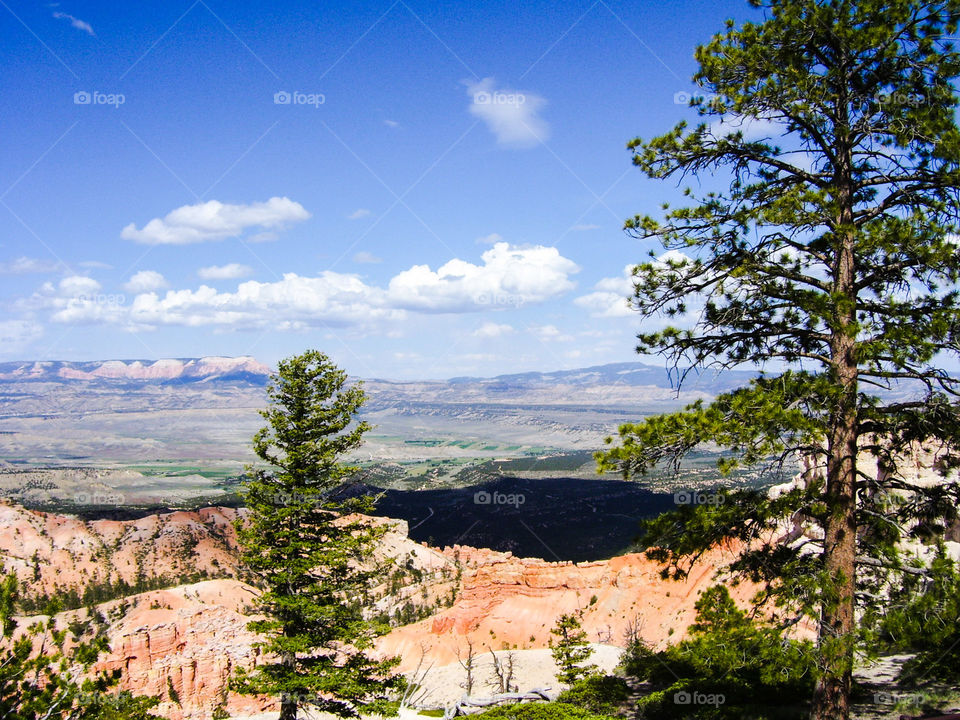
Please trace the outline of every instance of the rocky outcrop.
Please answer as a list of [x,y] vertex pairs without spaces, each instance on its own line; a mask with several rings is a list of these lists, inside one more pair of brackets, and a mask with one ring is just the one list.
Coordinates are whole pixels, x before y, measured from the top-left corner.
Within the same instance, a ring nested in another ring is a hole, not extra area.
[[109,629],[111,652],[102,657],[96,668],[103,670],[122,669],[122,687],[138,694],[155,696],[162,700],[157,713],[168,720],[209,718],[219,705],[234,714],[264,711],[275,706],[271,699],[227,693],[227,680],[237,668],[250,668],[256,664],[258,653],[254,646],[259,638],[246,627],[251,618],[248,604],[257,596],[254,588],[234,580],[214,580],[139,595],[127,601],[116,601],[103,606],[107,616],[117,618]]
[[206,574],[212,577],[236,574],[236,537],[233,524],[238,512],[232,508],[210,507],[193,512],[181,511],[147,516],[137,520],[121,521],[105,520],[85,521],[73,516],[31,511],[15,505],[0,503],[0,557],[6,572],[15,572],[29,594],[51,594],[73,588],[81,592],[92,584],[114,584],[121,580],[132,586],[142,579],[162,576],[172,579]]
[[[622,647],[628,634],[635,633],[652,645],[661,646],[684,636],[695,615],[694,604],[701,591],[716,582],[717,569],[729,563],[735,555],[732,549],[717,549],[707,553],[683,582],[661,578],[661,566],[640,554],[628,554],[603,561],[580,563],[552,562],[456,545],[443,551],[462,568],[461,588],[454,604],[423,621],[397,629],[381,640],[379,647],[385,653],[402,657],[402,670],[411,670],[424,652],[429,661],[439,666],[454,662],[465,652],[469,640],[477,651],[547,647],[557,618],[564,613],[583,611],[582,624],[591,642]],[[745,583],[731,589],[734,598],[745,603],[757,588]]]
[[[396,629],[379,640],[377,651],[401,657],[401,671],[411,671],[421,659],[438,668],[454,665],[470,640],[476,653],[505,649],[546,649],[552,628],[561,613],[583,611],[583,626],[591,641],[606,646],[614,655],[628,633],[635,633],[656,647],[683,636],[694,615],[694,604],[700,592],[716,580],[716,571],[734,557],[733,549],[717,549],[707,554],[682,583],[661,578],[659,566],[637,553],[589,563],[552,562],[464,546],[436,550],[410,540],[403,521],[379,520],[390,524],[378,552],[395,563],[390,579],[372,598],[378,611],[392,615],[406,605],[429,617]],[[101,658],[99,668],[123,670],[122,688],[162,698],[161,715],[172,720],[207,719],[220,704],[233,714],[261,712],[272,707],[270,699],[227,694],[227,679],[237,667],[252,667],[258,662],[257,637],[246,628],[257,591],[234,578],[222,578],[144,593],[98,606],[109,623],[110,653]],[[215,508],[145,517],[139,520],[82,522],[76,518],[28,511],[15,506],[0,505],[0,548],[5,564],[25,581],[49,591],[96,577],[135,579],[138,570],[159,573],[182,571],[186,545],[191,547],[190,567],[235,572],[235,538],[232,525],[237,511]],[[62,613],[59,625],[86,619],[86,609]],[[754,589],[743,583],[731,590],[735,598],[745,602]]]

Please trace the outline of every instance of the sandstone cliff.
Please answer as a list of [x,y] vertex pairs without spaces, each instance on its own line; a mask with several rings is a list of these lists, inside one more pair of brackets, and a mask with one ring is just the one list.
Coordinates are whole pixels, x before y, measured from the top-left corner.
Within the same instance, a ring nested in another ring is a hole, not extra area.
[[[406,604],[429,617],[395,629],[378,643],[379,652],[401,656],[403,672],[412,670],[422,658],[439,668],[455,664],[470,640],[478,653],[504,649],[542,649],[546,647],[559,614],[583,609],[583,625],[592,641],[610,648],[605,666],[612,664],[627,632],[635,632],[655,646],[681,638],[694,616],[693,606],[700,592],[715,581],[716,569],[732,559],[731,551],[714,550],[683,583],[661,579],[659,566],[636,553],[604,561],[576,564],[515,557],[508,553],[458,546],[440,551],[409,540],[404,522],[392,522],[379,552],[395,561],[392,577],[374,599],[379,610],[391,615]],[[236,667],[250,667],[258,661],[254,634],[245,629],[256,590],[234,578],[227,577],[137,594],[98,606],[107,619],[111,652],[100,659],[101,669],[123,669],[122,687],[163,698],[160,714],[171,720],[209,718],[219,704],[235,715],[272,709],[270,699],[245,697],[226,692],[226,680]],[[190,569],[236,575],[235,511],[217,508],[152,516],[138,520],[84,522],[71,517],[29,511],[4,504],[0,509],[0,553],[8,570],[15,570],[24,582],[49,592],[106,578],[135,581],[139,573],[152,572],[173,576]],[[60,625],[88,617],[84,609],[62,613]],[[442,695],[459,695],[461,691],[449,677]],[[752,592],[743,584],[732,591],[743,602]]]

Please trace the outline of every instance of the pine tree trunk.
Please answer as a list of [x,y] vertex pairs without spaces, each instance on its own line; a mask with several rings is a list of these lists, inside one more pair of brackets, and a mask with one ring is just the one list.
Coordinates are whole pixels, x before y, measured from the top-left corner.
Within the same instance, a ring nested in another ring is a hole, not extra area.
[[[281,695],[281,708],[278,720],[297,720],[298,710],[298,699],[289,693],[285,693]],[[295,655],[292,653],[284,653],[282,660],[282,664],[287,667],[288,671],[292,673],[295,665]]]
[[294,699],[284,696],[281,702],[281,708],[278,720],[297,720],[297,703]]
[[[858,368],[856,354],[856,298],[854,256],[855,236],[850,230],[839,248],[834,271],[834,285],[837,325],[833,330],[831,346],[833,377],[840,391],[832,414],[828,446],[826,496],[827,509],[823,554],[824,565],[828,578],[823,593],[818,639],[818,662],[820,674],[814,693],[811,712],[811,720],[848,720],[854,651],[855,621],[856,493],[858,441]],[[841,206],[847,209],[839,218],[839,227],[852,227],[852,210],[847,193],[841,192]]]
[[825,569],[832,581],[822,606],[819,631],[819,669],[821,674],[814,693],[811,716],[812,720],[847,720],[849,716],[849,700],[851,687],[855,624],[854,607],[856,537],[855,508],[855,489],[857,440],[854,415],[853,422],[843,422],[835,430],[830,442],[827,478],[827,503],[831,510],[825,529],[824,552]]

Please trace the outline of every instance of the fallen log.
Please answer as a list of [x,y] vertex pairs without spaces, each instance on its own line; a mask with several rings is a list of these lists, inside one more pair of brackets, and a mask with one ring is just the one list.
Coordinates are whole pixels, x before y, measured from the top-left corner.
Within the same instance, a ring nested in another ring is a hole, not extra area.
[[467,709],[480,709],[496,705],[507,703],[550,701],[554,699],[552,688],[537,688],[523,693],[516,692],[510,693],[502,693],[483,698],[476,698],[464,695],[455,703],[446,708],[444,714],[444,720],[449,720],[455,717],[471,714]]

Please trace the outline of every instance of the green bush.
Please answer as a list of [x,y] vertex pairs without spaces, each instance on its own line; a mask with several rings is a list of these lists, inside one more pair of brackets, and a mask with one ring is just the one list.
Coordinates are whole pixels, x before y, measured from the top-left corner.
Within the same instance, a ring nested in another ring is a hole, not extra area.
[[523,703],[499,706],[473,716],[473,717],[484,720],[613,720],[610,716],[593,713],[585,709],[567,703],[553,702],[551,703]]
[[650,684],[652,691],[637,704],[642,717],[659,718],[696,718],[703,720],[726,718],[786,718],[802,716],[815,682],[815,665],[812,642],[790,640],[777,628],[752,622],[734,603],[725,587],[718,585],[705,591],[696,604],[698,615],[688,638],[659,652],[654,652],[640,642],[634,643],[625,653],[621,666],[627,674]]
[[594,675],[580,680],[559,696],[558,702],[570,704],[595,713],[613,715],[623,708],[630,696],[630,689],[625,680],[619,677]]
[[936,557],[931,564],[928,577],[907,574],[902,585],[891,593],[891,601],[882,618],[877,621],[881,643],[888,650],[904,652],[917,652],[916,656],[904,664],[900,679],[911,681],[934,679],[951,682],[960,679],[960,576],[954,562],[945,553],[944,547],[940,547]]

